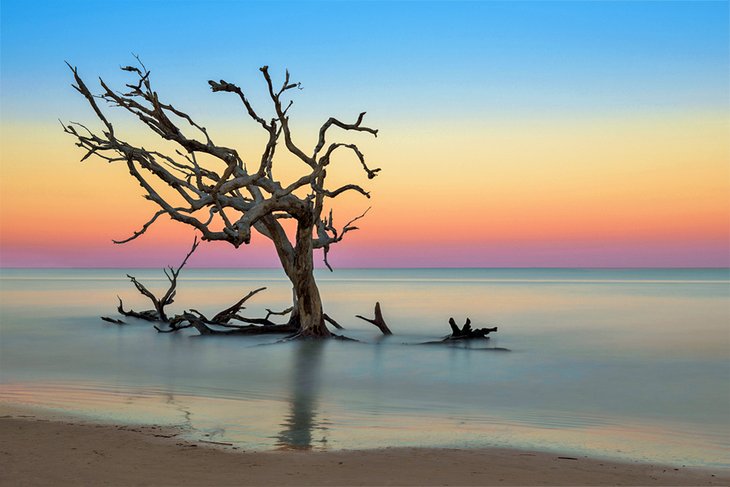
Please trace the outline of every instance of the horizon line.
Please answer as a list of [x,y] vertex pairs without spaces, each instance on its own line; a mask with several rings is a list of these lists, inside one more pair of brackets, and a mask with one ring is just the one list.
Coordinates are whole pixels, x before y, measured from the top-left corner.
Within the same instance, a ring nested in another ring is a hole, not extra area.
[[[435,266],[379,267],[344,267],[334,268],[333,272],[340,270],[445,270],[472,269],[551,269],[556,270],[560,269],[583,270],[654,270],[658,269],[689,270],[707,269],[722,270],[730,270],[730,266]],[[24,270],[28,269],[51,270],[96,270],[137,269],[163,269],[169,266],[142,266],[136,267],[116,266],[5,266],[0,265],[0,270]],[[244,267],[230,266],[226,267],[218,266],[186,266],[187,269],[218,270],[284,270],[279,266],[260,267],[256,266]],[[318,267],[314,270],[328,270],[324,267]]]

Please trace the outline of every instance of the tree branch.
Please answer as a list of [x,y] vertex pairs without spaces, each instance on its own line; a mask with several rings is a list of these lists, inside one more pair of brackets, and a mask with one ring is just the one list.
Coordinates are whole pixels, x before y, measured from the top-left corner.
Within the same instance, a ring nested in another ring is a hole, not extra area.
[[119,298],[119,304],[118,311],[125,316],[131,316],[151,321],[155,321],[169,322],[168,318],[165,312],[165,307],[173,303],[176,292],[178,275],[187,262],[190,257],[200,245],[196,235],[190,251],[187,254],[178,268],[176,269],[169,267],[170,273],[164,270],[165,274],[169,281],[170,285],[164,295],[159,299],[148,289],[133,276],[126,274],[139,292],[151,300],[153,304],[154,310],[150,310],[140,313],[124,310],[121,298]]
[[325,146],[326,134],[330,127],[334,125],[343,129],[356,131],[367,132],[377,137],[378,130],[367,127],[361,125],[366,112],[363,112],[359,114],[357,121],[353,124],[347,124],[340,121],[333,117],[329,118],[320,128],[318,142],[314,149],[312,158],[315,159],[320,150]]

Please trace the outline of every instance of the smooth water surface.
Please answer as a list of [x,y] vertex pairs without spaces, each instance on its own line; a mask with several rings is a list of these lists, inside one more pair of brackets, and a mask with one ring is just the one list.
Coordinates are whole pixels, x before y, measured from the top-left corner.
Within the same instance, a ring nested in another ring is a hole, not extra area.
[[[5,269],[0,272],[0,401],[48,407],[102,420],[182,425],[191,437],[230,442],[249,449],[292,448],[366,448],[383,446],[522,447],[696,465],[730,465],[730,273],[727,269],[669,270],[483,269],[338,270],[317,275],[327,312],[347,328],[344,333],[363,342],[279,342],[273,337],[199,337],[187,330],[176,334],[157,334],[148,323],[129,320],[125,327],[101,322],[99,315],[115,316],[116,294],[137,311],[150,307],[125,278],[126,270],[41,270]],[[252,300],[246,315],[263,316],[266,308],[281,309],[290,305],[290,287],[279,270],[184,270],[173,312],[192,307],[208,314],[228,306],[255,287],[269,287]],[[477,326],[500,326],[490,341],[460,347],[416,345],[447,334],[450,315],[461,324],[468,315]],[[357,314],[371,315],[375,301],[380,301],[394,336],[384,338],[375,327],[353,317]],[[167,285],[162,271],[145,269],[131,272],[156,290]]]

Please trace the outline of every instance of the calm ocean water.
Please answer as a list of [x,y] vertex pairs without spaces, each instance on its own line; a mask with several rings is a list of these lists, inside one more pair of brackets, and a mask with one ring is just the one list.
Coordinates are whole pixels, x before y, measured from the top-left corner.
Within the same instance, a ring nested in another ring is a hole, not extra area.
[[[128,270],[39,270],[5,269],[0,272],[0,401],[44,407],[102,420],[181,425],[190,437],[234,443],[246,449],[295,448],[333,449],[389,446],[522,447],[693,465],[730,466],[730,271],[726,269],[638,270],[501,269],[340,270],[317,275],[327,312],[347,328],[346,334],[367,343],[275,343],[271,337],[196,337],[195,333],[157,334],[148,323],[132,322],[124,327],[101,322],[99,315],[115,316],[116,294],[135,310],[149,306],[124,277]],[[279,270],[184,270],[173,312],[192,307],[208,313],[229,305],[254,287],[269,287],[253,299],[246,313],[252,317],[289,306],[290,288]],[[414,345],[447,334],[450,315],[461,323],[468,315],[476,325],[500,326],[491,340],[468,348]],[[375,327],[354,318],[355,313],[372,316],[374,302],[380,301],[394,336],[383,338]],[[132,271],[141,280],[161,290],[167,282],[159,269]],[[502,346],[511,352],[482,350]]]

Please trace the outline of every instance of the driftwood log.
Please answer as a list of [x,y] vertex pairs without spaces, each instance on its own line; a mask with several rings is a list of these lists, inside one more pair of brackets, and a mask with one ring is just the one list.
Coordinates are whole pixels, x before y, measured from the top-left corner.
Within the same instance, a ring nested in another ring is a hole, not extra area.
[[[464,343],[474,340],[482,339],[486,340],[490,339],[489,334],[498,330],[498,327],[486,328],[479,328],[475,329],[471,327],[471,320],[467,318],[464,325],[460,328],[456,323],[453,317],[450,317],[449,322],[452,332],[451,334],[444,337],[440,340],[419,343],[423,345],[428,345]],[[509,349],[503,348],[490,348],[487,350],[505,351],[509,351]]]
[[445,341],[450,341],[474,339],[483,338],[488,339],[487,334],[498,331],[498,327],[472,329],[471,325],[471,321],[468,317],[465,323],[461,329],[457,325],[453,317],[449,319],[449,324],[453,333],[442,340]]

